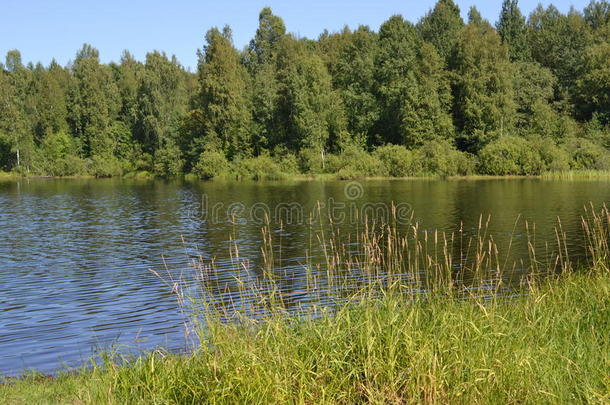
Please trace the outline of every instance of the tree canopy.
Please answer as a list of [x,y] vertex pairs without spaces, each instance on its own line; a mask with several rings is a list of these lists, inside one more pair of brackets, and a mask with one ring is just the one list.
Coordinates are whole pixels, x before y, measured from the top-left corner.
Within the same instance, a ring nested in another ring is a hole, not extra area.
[[[528,17],[522,14],[517,0],[503,0],[501,13],[493,25],[472,6],[465,24],[454,0],[440,0],[417,22],[409,22],[399,15],[390,16],[376,31],[366,26],[324,32],[316,39],[302,38],[288,31],[282,18],[267,7],[260,12],[255,36],[242,50],[235,48],[230,27],[212,28],[203,36],[196,73],[185,69],[175,58],[159,51],[149,52],[141,62],[125,50],[117,63],[101,63],[98,49],[85,43],[66,67],[52,61],[48,66],[23,62],[19,50],[10,50],[0,68],[0,170],[29,174],[114,176],[142,172],[168,177],[193,172],[205,179],[231,172],[240,177],[260,178],[262,173],[302,173],[337,172],[342,177],[391,174],[412,175],[434,172],[445,175],[470,172],[527,174],[570,168],[610,169],[610,3],[606,0],[594,0],[581,11],[560,12],[554,5],[538,6]],[[529,159],[534,153],[537,164],[524,166],[514,159]]]

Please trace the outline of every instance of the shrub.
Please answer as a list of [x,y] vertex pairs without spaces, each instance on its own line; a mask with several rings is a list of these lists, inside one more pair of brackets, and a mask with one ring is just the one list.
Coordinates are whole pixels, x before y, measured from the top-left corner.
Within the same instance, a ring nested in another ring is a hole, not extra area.
[[563,149],[556,145],[556,144],[551,138],[539,137],[535,137],[528,139],[534,149],[540,156],[544,165],[544,170],[556,172],[557,171],[566,171],[570,169],[570,155]]
[[482,149],[479,155],[481,171],[486,174],[495,175],[537,175],[542,173],[545,169],[545,164],[539,152],[524,138],[513,136],[505,136],[489,144]]
[[123,175],[123,170],[122,165],[118,158],[112,155],[96,155],[91,158],[90,169],[90,173],[99,178],[108,177],[114,177]]
[[326,158],[322,154],[320,150],[310,148],[299,150],[298,157],[299,165],[303,173],[318,174],[324,172]]
[[71,137],[66,132],[59,132],[48,135],[44,140],[38,152],[38,156],[35,160],[39,162],[35,169],[35,171],[41,174],[55,176],[68,176],[82,174],[86,174],[87,171],[84,160],[72,153],[76,148]]
[[574,138],[566,142],[566,149],[571,152],[571,168],[576,170],[597,169],[605,169],[608,164],[608,150],[601,146],[587,139],[581,138]]
[[427,142],[420,148],[415,151],[415,163],[416,171],[422,174],[431,174],[443,176],[468,175],[473,173],[476,165],[474,157],[467,153],[458,151],[450,142],[436,140]]
[[346,147],[339,155],[330,155],[328,159],[327,171],[331,173],[336,173],[338,178],[343,179],[351,179],[359,177],[376,176],[382,176],[387,175],[385,167],[377,157],[356,146],[351,145]]
[[227,172],[229,168],[229,163],[224,154],[219,151],[203,151],[200,155],[198,160],[193,169],[193,173],[197,175],[200,178],[206,180],[215,178]]
[[388,144],[377,148],[373,154],[374,157],[380,161],[383,166],[383,171],[388,175],[394,177],[404,177],[416,175],[415,163],[413,153],[404,146]]
[[286,174],[282,172],[280,165],[270,156],[266,154],[255,157],[239,159],[234,161],[232,164],[232,175],[239,180],[278,180],[286,178]]
[[155,151],[153,168],[156,175],[164,177],[174,177],[179,175],[182,171],[184,164],[181,152],[178,146],[171,141],[167,141],[164,146]]
[[274,149],[272,156],[273,156],[275,161],[277,161],[281,172],[285,174],[295,175],[300,173],[299,166],[299,161],[296,155],[284,148],[278,148],[280,147]]

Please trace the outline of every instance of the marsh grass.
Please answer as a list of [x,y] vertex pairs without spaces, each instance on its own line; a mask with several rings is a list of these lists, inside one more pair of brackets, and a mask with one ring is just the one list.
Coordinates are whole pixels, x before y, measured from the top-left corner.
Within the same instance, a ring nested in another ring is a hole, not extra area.
[[[528,256],[511,261],[512,239],[501,252],[489,230],[490,217],[481,217],[477,230],[468,233],[461,228],[451,233],[425,230],[416,222],[401,228],[391,220],[387,223],[366,222],[354,239],[329,222],[312,232],[309,258],[305,261],[306,287],[298,292],[287,290],[283,283],[291,276],[281,271],[281,245],[271,227],[262,228],[261,262],[254,264],[240,256],[238,243],[233,242],[230,254],[236,272],[233,280],[220,279],[214,261],[193,260],[193,280],[158,274],[175,293],[181,309],[191,320],[189,331],[197,336],[197,345],[189,355],[175,355],[159,350],[137,358],[108,357],[102,364],[72,375],[61,375],[52,380],[39,380],[31,376],[0,388],[0,399],[8,403],[144,403],[161,404],[244,403],[610,403],[610,209],[587,207],[582,217],[584,262],[569,258],[566,235],[559,220],[554,241],[549,241],[544,252],[536,250],[532,225],[516,220],[513,235],[522,226],[528,248]],[[515,282],[507,275],[517,270],[523,276]]]
[[570,170],[566,171],[553,171],[542,174],[542,179],[563,180],[591,180],[610,179],[610,170]]

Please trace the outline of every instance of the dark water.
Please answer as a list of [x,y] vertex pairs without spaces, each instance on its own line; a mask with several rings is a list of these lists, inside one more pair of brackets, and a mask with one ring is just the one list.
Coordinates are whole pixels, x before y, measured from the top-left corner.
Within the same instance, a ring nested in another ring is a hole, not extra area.
[[[454,230],[463,222],[465,229],[476,229],[480,214],[492,214],[491,230],[499,243],[508,239],[518,215],[536,225],[537,244],[552,239],[557,216],[561,217],[564,230],[569,236],[568,245],[576,256],[581,251],[580,218],[585,204],[592,202],[598,206],[610,200],[610,181],[548,181],[533,179],[458,181],[364,181],[360,183],[338,182],[218,183],[145,182],[110,180],[41,180],[0,181],[0,374],[15,375],[28,368],[51,372],[67,365],[77,365],[91,356],[97,348],[126,347],[132,350],[148,349],[159,346],[175,349],[184,347],[183,321],[174,297],[163,282],[150,273],[148,269],[164,270],[162,255],[171,274],[179,274],[194,255],[201,254],[205,260],[215,258],[221,277],[231,278],[235,267],[230,263],[228,237],[232,235],[239,247],[241,256],[260,260],[260,231],[264,214],[282,221],[282,263],[294,273],[294,281],[284,288],[301,290],[300,264],[304,263],[310,232],[307,217],[319,201],[335,209],[335,222],[347,232],[355,232],[360,226],[357,216],[374,212],[383,214],[383,203],[397,202],[407,216],[413,210],[423,228]],[[522,246],[515,249],[515,255],[526,254]],[[232,221],[226,213],[235,214]]]

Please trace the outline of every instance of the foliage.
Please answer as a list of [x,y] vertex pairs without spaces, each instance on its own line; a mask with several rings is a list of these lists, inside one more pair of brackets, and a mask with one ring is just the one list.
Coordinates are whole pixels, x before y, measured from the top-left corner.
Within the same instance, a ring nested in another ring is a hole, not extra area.
[[414,153],[405,147],[400,145],[387,144],[379,147],[375,150],[374,155],[381,163],[383,166],[382,172],[383,172],[392,177],[405,177],[418,175],[418,172],[415,163]]
[[[101,63],[98,50],[85,43],[68,66],[23,63],[19,50],[8,50],[4,64],[0,65],[0,170],[25,174],[62,176],[71,175],[119,176],[142,171],[166,178],[191,173],[202,178],[218,177],[261,178],[303,174],[337,174],[343,178],[374,176],[456,175],[475,172],[535,174],[545,170],[607,169],[610,144],[610,7],[607,0],[594,0],[580,12],[574,9],[564,14],[552,5],[538,7],[525,19],[516,0],[503,0],[498,22],[493,26],[472,6],[466,25],[454,0],[441,0],[415,25],[398,15],[391,16],[377,31],[365,26],[323,33],[314,41],[289,33],[283,20],[267,7],[260,11],[256,33],[243,52],[234,47],[230,27],[207,31],[195,74],[187,70],[172,56],[153,50],[140,62],[126,50],[117,63]],[[273,160],[269,171],[257,166]],[[516,142],[512,146],[502,139],[509,136]],[[531,164],[523,161],[531,154],[536,159]],[[210,159],[219,165],[210,169]],[[532,151],[521,150],[527,144]]]
[[280,180],[286,177],[286,173],[282,172],[280,165],[270,156],[265,154],[256,157],[244,158],[239,159],[233,162],[231,170],[230,176],[238,180]]
[[527,140],[523,138],[512,136],[505,136],[487,145],[481,152],[479,157],[481,169],[483,173],[493,175],[537,175],[542,173],[545,169],[544,162],[539,152],[533,149],[531,144]]
[[218,151],[203,151],[201,154],[196,165],[192,171],[200,178],[205,180],[212,179],[221,175],[226,172],[229,167],[229,163],[224,154]]
[[381,161],[374,154],[370,154],[355,145],[349,145],[340,154],[329,156],[326,171],[332,173],[336,173],[339,179],[350,179],[362,177],[379,176],[387,175],[385,168]]
[[461,175],[464,176],[474,173],[475,163],[473,156],[467,153],[456,150],[452,144],[447,141],[432,141],[426,143],[419,149],[415,151],[416,155],[416,166],[421,174],[428,175],[453,176]]

